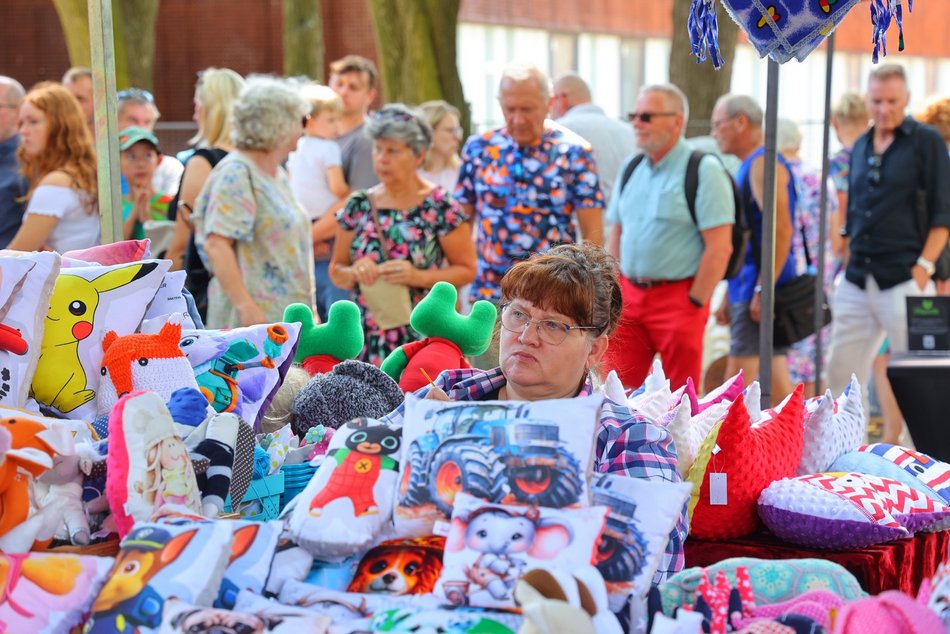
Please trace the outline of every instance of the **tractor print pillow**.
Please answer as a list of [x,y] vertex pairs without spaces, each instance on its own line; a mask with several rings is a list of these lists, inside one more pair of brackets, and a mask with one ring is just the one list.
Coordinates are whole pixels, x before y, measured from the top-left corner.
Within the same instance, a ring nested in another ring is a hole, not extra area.
[[554,509],[542,507],[487,504],[482,500],[460,492],[456,497],[444,553],[442,573],[436,585],[435,594],[453,605],[495,608],[515,608],[513,593],[515,584],[526,571],[537,568],[569,572],[588,565],[597,560],[597,546],[604,528],[608,508],[601,506],[573,509]]
[[30,394],[39,404],[66,418],[93,421],[96,417],[101,364],[103,356],[102,341],[107,331],[113,331],[120,337],[137,331],[147,306],[154,297],[170,264],[169,260],[147,260],[139,262],[109,266],[86,266],[62,269],[55,282],[50,299],[37,367],[33,376]]
[[603,396],[528,402],[507,401],[449,402],[419,399],[407,393],[403,445],[394,521],[399,536],[422,536],[432,534],[436,522],[447,522],[451,515],[456,494],[463,492],[487,502],[544,506],[554,508],[590,505],[588,480],[591,473],[598,412]]
[[235,414],[258,430],[263,416],[293,361],[298,343],[300,323],[276,323],[225,330],[183,330],[180,345],[192,366],[199,388],[215,411]]

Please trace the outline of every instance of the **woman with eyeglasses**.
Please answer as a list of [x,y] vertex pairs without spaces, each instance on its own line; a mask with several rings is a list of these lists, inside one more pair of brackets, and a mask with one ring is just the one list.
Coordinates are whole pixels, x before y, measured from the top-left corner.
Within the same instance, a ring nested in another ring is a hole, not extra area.
[[461,127],[459,110],[444,100],[434,100],[422,103],[419,107],[433,132],[432,141],[419,175],[442,187],[449,193],[454,192],[459,174],[460,160],[459,153],[463,131]]
[[[614,260],[601,248],[585,242],[579,245],[560,245],[513,266],[500,281],[502,295],[499,350],[500,366],[492,370],[464,369],[443,371],[434,382],[436,387],[424,387],[415,394],[421,397],[460,401],[509,400],[531,401],[585,396],[593,393],[596,369],[621,318],[622,298]],[[594,471],[676,482],[680,480],[671,436],[666,430],[631,410],[626,404],[607,400],[601,408]],[[682,568],[687,524],[685,510],[671,536],[665,557],[654,579],[656,583]],[[386,422],[402,425],[404,405],[385,417]]]
[[297,302],[313,307],[314,297],[313,253],[309,218],[294,198],[283,163],[294,148],[303,130],[302,120],[310,112],[310,105],[290,81],[258,76],[247,81],[232,106],[232,139],[235,149],[212,170],[196,201],[193,215],[197,245],[205,264],[213,275],[208,291],[207,328],[226,328],[282,321],[285,306]]
[[353,193],[337,216],[340,224],[330,265],[331,281],[339,288],[355,291],[355,300],[362,309],[366,341],[360,359],[379,365],[394,349],[419,337],[408,325],[408,311],[402,310],[388,315],[374,314],[373,303],[377,310],[396,301],[414,306],[437,281],[447,281],[459,287],[471,282],[476,272],[475,250],[467,217],[445,189],[419,176],[418,171],[432,142],[432,131],[419,111],[398,103],[385,106],[367,123],[365,130],[373,141],[373,166],[380,183],[372,188]]
[[58,83],[44,82],[36,86],[26,94],[19,115],[20,146],[17,153],[22,173],[31,185],[25,197],[27,204],[21,226],[7,248],[22,251],[50,249],[60,252],[87,248],[100,243],[100,224],[97,200],[96,162],[92,137],[85,123],[85,116],[79,103],[70,91]]

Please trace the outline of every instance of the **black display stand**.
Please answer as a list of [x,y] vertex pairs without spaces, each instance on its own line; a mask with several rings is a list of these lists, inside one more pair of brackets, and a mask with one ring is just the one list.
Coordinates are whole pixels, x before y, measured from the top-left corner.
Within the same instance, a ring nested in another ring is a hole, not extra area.
[[905,353],[891,355],[887,372],[894,393],[916,448],[939,460],[950,462],[950,354],[938,356]]

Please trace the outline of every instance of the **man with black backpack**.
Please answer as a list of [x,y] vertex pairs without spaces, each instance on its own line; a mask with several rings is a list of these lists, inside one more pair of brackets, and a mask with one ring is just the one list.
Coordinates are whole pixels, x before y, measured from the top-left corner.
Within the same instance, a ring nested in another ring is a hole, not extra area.
[[637,101],[637,111],[629,115],[642,156],[630,157],[621,170],[608,206],[607,219],[613,226],[608,248],[619,259],[624,306],[621,321],[609,344],[605,365],[616,370],[624,386],[637,387],[647,375],[654,357],[658,352],[671,385],[680,386],[690,377],[698,386],[702,367],[703,338],[709,311],[709,300],[718,282],[725,276],[733,249],[733,226],[736,217],[735,192],[730,176],[716,157],[693,153],[682,135],[689,115],[686,97],[674,84],[644,86]]

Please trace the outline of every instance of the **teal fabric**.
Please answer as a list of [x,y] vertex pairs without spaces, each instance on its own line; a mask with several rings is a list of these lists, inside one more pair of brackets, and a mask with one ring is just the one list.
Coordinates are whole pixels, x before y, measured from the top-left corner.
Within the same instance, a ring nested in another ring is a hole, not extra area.
[[[714,580],[719,571],[724,571],[731,585],[736,586],[736,568],[744,567],[748,570],[756,606],[784,602],[795,598],[808,591],[821,589],[830,591],[848,601],[866,596],[856,578],[840,564],[820,559],[767,560],[754,558],[730,558],[706,568],[709,580]],[[696,600],[696,589],[701,579],[702,567],[684,569],[659,586],[665,615],[672,615],[674,609],[684,604],[694,605]]]
[[[644,277],[668,279],[682,279],[694,276],[703,250],[703,242],[697,227],[701,230],[732,223],[735,216],[732,187],[725,171],[715,157],[705,156],[700,164],[696,202],[697,223],[693,222],[688,209],[684,186],[686,169],[692,147],[682,139],[654,166],[648,158],[643,160],[622,189],[620,180],[615,183],[607,213],[607,221],[612,224],[622,223],[620,254],[622,273],[629,277]],[[621,167],[621,175],[632,157]]]

